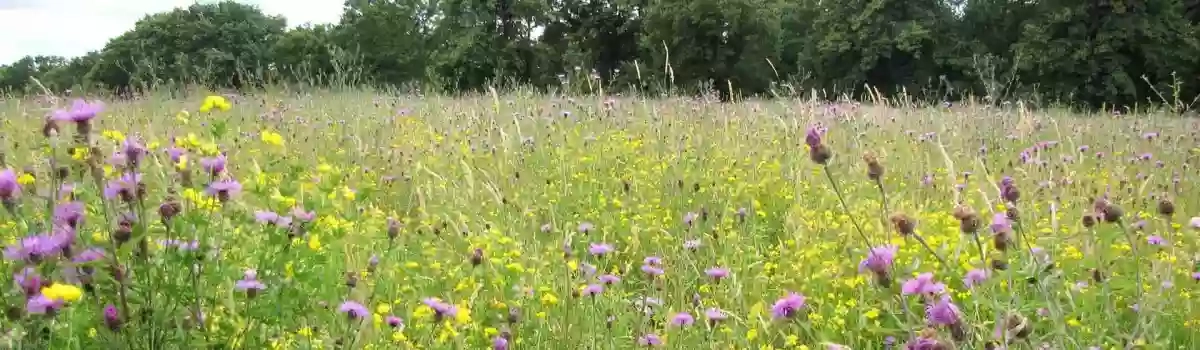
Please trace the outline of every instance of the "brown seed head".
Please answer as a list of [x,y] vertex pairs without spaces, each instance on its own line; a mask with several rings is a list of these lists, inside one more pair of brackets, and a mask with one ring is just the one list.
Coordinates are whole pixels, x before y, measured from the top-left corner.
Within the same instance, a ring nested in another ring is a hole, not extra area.
[[907,236],[915,233],[916,221],[905,213],[896,213],[890,216],[890,220],[898,232],[902,235]]

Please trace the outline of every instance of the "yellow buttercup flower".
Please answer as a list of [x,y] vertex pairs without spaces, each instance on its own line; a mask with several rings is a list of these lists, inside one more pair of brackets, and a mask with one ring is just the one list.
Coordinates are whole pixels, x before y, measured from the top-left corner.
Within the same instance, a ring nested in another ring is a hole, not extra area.
[[58,300],[70,302],[76,301],[82,298],[82,291],[80,288],[70,285],[55,283],[50,286],[42,288],[41,293],[47,298],[53,300]]
[[181,111],[177,113],[175,117],[178,122],[182,124],[188,124],[190,120],[190,115],[188,111],[186,110],[181,110]]
[[20,184],[24,186],[32,185],[35,181],[36,180],[32,174],[28,173],[23,173],[18,177],[17,182]]
[[218,109],[222,111],[228,111],[232,106],[224,97],[216,95],[207,96],[198,110],[203,113],[208,113],[214,108]]
[[268,130],[266,130],[261,133],[261,140],[265,143],[269,145],[276,146],[283,146],[284,140],[282,136],[278,133]]
[[318,235],[314,234],[309,237],[308,246],[311,250],[315,251],[319,251],[321,249],[322,245]]

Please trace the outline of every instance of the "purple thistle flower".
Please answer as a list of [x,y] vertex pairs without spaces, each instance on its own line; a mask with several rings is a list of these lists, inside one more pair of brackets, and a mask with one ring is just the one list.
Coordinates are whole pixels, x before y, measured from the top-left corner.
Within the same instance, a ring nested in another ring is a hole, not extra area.
[[895,256],[898,251],[898,247],[891,245],[887,246],[872,248],[867,257],[860,262],[859,271],[869,271],[879,276],[886,276],[890,274],[890,270],[894,262]]
[[453,305],[443,302],[436,298],[424,298],[423,303],[435,311],[435,315],[439,320],[443,317],[454,317],[457,313],[457,308]]
[[806,144],[812,148],[816,148],[823,143],[824,129],[818,125],[814,125],[809,127],[806,133],[806,138],[805,140]]
[[1147,237],[1147,243],[1151,245],[1158,246],[1162,246],[1167,244],[1165,239],[1162,237],[1158,235],[1154,235]]
[[728,315],[723,311],[719,309],[714,308],[710,308],[705,311],[705,316],[707,320],[711,323],[715,323],[723,321],[727,319]]
[[394,328],[398,328],[403,325],[403,320],[400,318],[393,315],[389,315],[386,319],[386,323],[391,327]]
[[129,164],[136,165],[141,163],[147,151],[146,147],[139,142],[136,137],[131,136],[124,139],[122,152],[127,159]]
[[498,337],[493,338],[492,345],[493,350],[509,350],[509,340],[501,336],[496,336]]
[[273,223],[279,218],[279,214],[269,211],[255,211],[255,218],[258,223],[265,224]]
[[131,201],[143,192],[141,188],[142,175],[137,173],[126,173],[115,179],[111,180],[106,186],[103,191],[104,198],[109,199],[114,199],[119,198],[125,201]]
[[650,265],[641,265],[641,270],[652,277],[656,277],[662,275],[665,271],[661,268]]
[[295,218],[303,222],[310,222],[314,220],[316,215],[315,211],[306,211],[301,207],[294,207],[292,211]]
[[730,273],[729,269],[721,267],[713,267],[705,270],[706,275],[716,281],[718,281],[724,278],[728,277],[729,273]]
[[660,257],[654,256],[651,256],[644,258],[643,262],[647,265],[661,265],[662,261]]
[[104,307],[103,312],[103,318],[106,325],[110,330],[117,331],[122,324],[119,313],[114,305],[109,304]]
[[940,293],[945,290],[945,285],[934,281],[933,273],[921,273],[916,278],[905,281],[902,287],[902,294],[906,295],[923,294],[929,294]]
[[1010,221],[1005,213],[997,213],[993,215],[992,223],[990,225],[992,232],[996,234],[1004,234],[1012,231],[1012,225]]
[[106,255],[105,249],[97,247],[92,247],[94,248],[89,248],[79,253],[73,258],[72,257],[72,262],[79,264],[87,263],[103,259]]
[[598,281],[606,285],[611,285],[620,282],[621,278],[615,275],[607,274],[598,277]]
[[937,339],[923,336],[919,336],[906,343],[905,346],[906,350],[936,350],[945,349],[946,347],[940,343]]
[[38,261],[43,258],[51,256],[62,250],[63,239],[56,239],[53,235],[41,234],[24,237],[14,245],[6,247],[4,254],[5,259],[12,261]]
[[236,282],[235,286],[235,290],[239,291],[246,292],[249,297],[253,297],[260,291],[264,290],[267,287],[257,279],[257,272],[253,269],[249,269],[245,271],[243,279]]
[[85,206],[83,202],[76,201],[61,203],[54,207],[53,220],[56,225],[67,226],[72,228],[76,228],[83,223],[85,211]]
[[222,201],[225,201],[241,192],[242,186],[238,181],[231,179],[222,179],[210,183],[205,192],[211,196],[216,197]]
[[3,200],[7,202],[19,197],[21,191],[21,187],[17,180],[17,177],[13,169],[7,168],[0,171],[0,200]]
[[588,222],[581,222],[578,226],[577,230],[581,233],[586,234],[590,233],[594,228],[595,227],[592,223]]
[[339,312],[346,314],[349,318],[354,319],[361,319],[366,316],[369,315],[369,311],[361,304],[355,301],[347,300],[339,306]]
[[780,319],[791,318],[799,314],[800,310],[805,307],[806,299],[802,294],[791,292],[789,292],[788,295],[776,301],[773,305],[771,311],[772,317],[777,320]]
[[1147,132],[1143,134],[1143,138],[1147,140],[1152,140],[1158,137],[1160,133],[1156,132]]
[[186,154],[186,149],[181,148],[173,146],[166,149],[166,152],[171,160],[172,163],[179,163],[183,155]]
[[605,243],[592,243],[589,247],[589,253],[596,256],[602,256],[610,253],[614,250],[612,245]]
[[595,296],[601,294],[604,290],[603,285],[599,284],[591,284],[582,289],[581,294],[585,296]]
[[59,309],[64,305],[64,300],[51,299],[42,294],[39,294],[27,300],[26,307],[27,314],[42,314],[53,313]]
[[988,271],[981,269],[973,269],[966,274],[963,280],[964,285],[968,288],[972,288],[986,281],[989,276]]
[[203,169],[213,176],[217,176],[226,170],[227,158],[223,153],[215,157],[208,157],[200,159],[200,164]]
[[962,314],[958,307],[952,303],[949,296],[943,296],[939,300],[929,307],[926,313],[927,320],[930,325],[937,326],[954,326],[960,324]]
[[695,321],[693,316],[685,312],[681,312],[674,315],[671,319],[671,325],[679,327],[691,326]]
[[75,99],[70,109],[61,109],[53,111],[52,120],[59,121],[79,123],[86,123],[93,119],[98,114],[104,110],[104,105],[98,101],[89,102],[82,99]]
[[693,239],[691,240],[685,240],[683,244],[684,249],[691,250],[689,251],[694,251],[698,249],[701,245],[701,241],[697,239]]
[[647,334],[638,338],[638,345],[645,347],[655,347],[663,345],[661,338],[654,334]]
[[18,273],[14,274],[14,283],[28,296],[32,296],[38,294],[43,282],[42,278],[34,268],[30,267],[25,267]]
[[1082,145],[1078,147],[1078,151],[1081,153],[1086,152],[1091,148],[1087,145]]
[[1194,272],[1191,276],[1195,281],[1200,282],[1200,272]]

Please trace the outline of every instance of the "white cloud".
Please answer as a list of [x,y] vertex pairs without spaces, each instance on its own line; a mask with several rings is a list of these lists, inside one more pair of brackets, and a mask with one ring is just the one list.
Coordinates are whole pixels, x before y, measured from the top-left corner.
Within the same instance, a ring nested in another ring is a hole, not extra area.
[[[195,0],[0,0],[0,60],[0,64],[7,64],[27,55],[56,55],[70,57],[80,56],[90,51],[101,50],[108,40],[132,29],[136,21],[146,15],[194,4]],[[335,23],[340,17],[343,2],[339,0],[240,0],[245,3],[257,5],[267,14],[286,17],[289,25]]]

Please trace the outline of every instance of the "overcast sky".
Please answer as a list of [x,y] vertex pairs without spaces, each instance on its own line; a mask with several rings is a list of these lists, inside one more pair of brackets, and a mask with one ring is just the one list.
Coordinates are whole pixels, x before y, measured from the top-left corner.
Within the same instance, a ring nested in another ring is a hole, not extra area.
[[[136,21],[145,15],[187,6],[198,1],[194,0],[0,0],[0,64],[7,64],[27,55],[56,55],[68,57],[80,56],[90,51],[102,49],[108,40],[132,29]],[[267,14],[284,16],[291,27],[305,23],[323,24],[337,22],[342,11],[343,0],[238,0],[242,2],[256,5]],[[203,0],[199,2],[210,2],[215,0]]]

